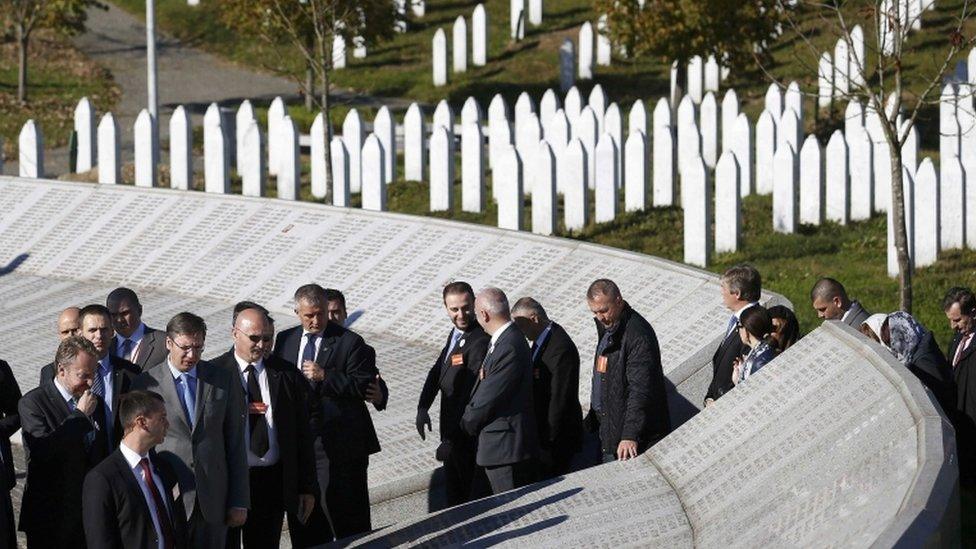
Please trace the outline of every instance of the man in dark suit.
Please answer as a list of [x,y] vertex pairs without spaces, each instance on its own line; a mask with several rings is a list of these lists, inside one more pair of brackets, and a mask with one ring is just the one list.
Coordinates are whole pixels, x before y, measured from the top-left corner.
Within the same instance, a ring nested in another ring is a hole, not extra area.
[[135,381],[134,388],[155,391],[163,397],[170,426],[164,441],[157,447],[159,458],[166,461],[176,473],[189,526],[190,545],[194,547],[220,548],[226,544],[227,527],[240,527],[246,520],[250,505],[245,433],[246,424],[244,395],[236,370],[200,360],[206,337],[206,325],[201,317],[185,312],[172,317],[166,328],[166,343],[169,353],[167,360],[143,373]]
[[491,337],[488,350],[461,421],[461,428],[470,435],[478,438],[476,463],[485,469],[493,495],[526,485],[534,481],[533,460],[538,456],[538,437],[532,402],[532,368],[530,351],[524,335],[512,321],[507,296],[499,289],[490,287],[480,291],[475,300],[475,311],[478,322]]
[[461,429],[460,420],[469,401],[473,387],[487,351],[490,337],[479,325],[474,313],[475,298],[473,288],[466,282],[458,281],[445,286],[442,295],[444,305],[453,325],[444,347],[428,374],[419,399],[416,426],[420,437],[425,440],[424,428],[431,429],[429,409],[440,393],[440,443],[436,453],[437,460],[444,462],[445,482],[448,506],[454,506],[485,495],[472,490],[483,483],[472,483],[476,472],[475,456],[477,445],[477,438],[470,436]]
[[158,394],[147,391],[132,391],[123,396],[119,405],[119,416],[125,432],[119,448],[88,473],[84,481],[83,502],[84,533],[89,548],[106,549],[180,549],[189,547],[185,514],[180,501],[172,496],[178,483],[175,474],[166,463],[155,456],[154,447],[164,441],[169,424],[163,399]]
[[949,345],[946,359],[951,367],[956,386],[956,409],[954,421],[959,458],[961,483],[970,487],[976,484],[976,428],[976,340],[976,297],[969,288],[955,287],[948,291],[942,303],[944,312],[954,333],[953,338]]
[[591,430],[599,433],[602,462],[609,462],[634,458],[668,434],[671,428],[668,403],[658,341],[652,326],[623,299],[618,286],[610,279],[597,279],[587,289],[587,305],[593,314],[599,337],[594,359],[591,395],[591,407],[586,421]]
[[10,492],[16,483],[16,479],[10,441],[10,437],[20,429],[20,417],[17,409],[19,401],[22,395],[16,380],[9,365],[4,361],[0,359],[0,549],[16,549],[16,525],[14,521],[13,508]]
[[295,311],[302,324],[279,333],[273,354],[299,367],[309,383],[311,407],[310,422],[315,443],[317,472],[320,492],[319,501],[302,533],[303,543],[310,545],[324,532],[322,503],[326,506],[337,539],[368,531],[371,527],[367,479],[369,455],[381,451],[376,433],[364,401],[367,387],[379,375],[375,365],[375,355],[359,335],[335,322],[325,320],[329,305],[344,308],[345,301],[340,291],[324,289],[315,283],[299,287],[295,295]]
[[[378,374],[374,380],[372,380],[367,389],[364,399],[372,404],[377,411],[382,411],[386,409],[389,397],[389,390],[383,378]],[[326,313],[328,321],[334,322],[346,328],[350,328],[344,296],[339,292],[337,293],[342,299],[336,299],[328,302]],[[375,354],[375,350],[367,344],[367,345]]]
[[279,546],[283,519],[286,511],[301,523],[305,523],[313,508],[316,485],[314,457],[308,419],[306,382],[294,366],[277,357],[265,357],[265,350],[271,347],[274,333],[267,315],[259,309],[251,308],[237,314],[232,332],[234,348],[213,361],[240,372],[241,383],[247,397],[248,428],[245,433],[249,470],[251,507],[246,524],[229,532],[227,547],[240,547],[242,541],[245,548],[275,548]]
[[858,330],[863,322],[872,314],[857,301],[851,301],[843,285],[835,279],[824,277],[817,281],[811,291],[811,302],[813,307],[817,312],[819,318],[827,320],[838,320]]
[[[72,306],[65,309],[60,313],[57,322],[57,329],[59,341],[63,341],[66,337],[81,335],[81,329],[79,317],[80,308]],[[55,370],[53,362],[42,367],[40,377],[40,383],[44,383],[52,381],[54,376]]]
[[720,281],[722,302],[732,313],[728,322],[724,336],[713,356],[713,377],[705,397],[704,405],[708,406],[734,387],[732,380],[732,374],[735,361],[747,353],[749,349],[741,340],[736,329],[741,313],[746,309],[757,304],[761,296],[761,275],[753,266],[745,264],[740,264],[726,270]]
[[168,353],[165,343],[165,333],[145,325],[141,320],[143,309],[135,292],[129,288],[118,287],[107,295],[106,306],[110,312],[116,336],[112,342],[111,354],[136,364],[141,372],[166,360]]
[[82,534],[82,488],[85,475],[107,455],[102,401],[91,389],[98,365],[97,351],[90,341],[73,335],[60,343],[56,356],[57,375],[52,382],[43,384],[26,394],[18,405],[27,460],[27,476],[21,508],[19,529],[26,533],[28,548],[84,548],[86,543]]
[[572,457],[580,451],[582,442],[582,411],[578,396],[580,360],[578,349],[564,329],[558,324],[550,320],[541,304],[531,297],[523,297],[516,302],[512,309],[513,320],[528,339],[532,341],[533,395],[540,447],[540,479],[546,479],[569,473]]

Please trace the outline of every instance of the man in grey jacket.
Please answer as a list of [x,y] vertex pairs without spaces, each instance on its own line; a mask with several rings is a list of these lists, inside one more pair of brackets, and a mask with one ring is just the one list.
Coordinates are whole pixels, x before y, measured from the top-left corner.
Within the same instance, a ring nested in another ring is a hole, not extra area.
[[188,517],[190,545],[194,547],[224,548],[228,528],[244,525],[249,507],[249,477],[244,431],[246,424],[244,394],[238,373],[228,368],[200,360],[206,338],[206,326],[202,318],[186,312],[176,315],[167,325],[166,345],[169,352],[167,360],[140,375],[133,384],[134,388],[154,391],[163,397],[170,426],[165,439],[156,449],[159,458],[165,461],[176,473],[180,495]]
[[818,280],[811,291],[812,306],[817,312],[819,318],[827,320],[838,320],[856,329],[872,314],[857,301],[853,301],[849,298],[843,285],[835,279],[825,277]]

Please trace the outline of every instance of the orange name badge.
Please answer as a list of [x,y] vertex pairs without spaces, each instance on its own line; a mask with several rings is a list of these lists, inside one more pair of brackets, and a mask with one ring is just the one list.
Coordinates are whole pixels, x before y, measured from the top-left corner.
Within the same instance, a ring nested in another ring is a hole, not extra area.
[[464,359],[462,354],[458,353],[451,356],[451,366],[459,367],[464,365]]
[[596,371],[602,374],[607,372],[607,358],[604,354],[597,357],[596,364]]
[[269,406],[265,403],[257,402],[253,402],[249,403],[248,410],[249,414],[265,414]]

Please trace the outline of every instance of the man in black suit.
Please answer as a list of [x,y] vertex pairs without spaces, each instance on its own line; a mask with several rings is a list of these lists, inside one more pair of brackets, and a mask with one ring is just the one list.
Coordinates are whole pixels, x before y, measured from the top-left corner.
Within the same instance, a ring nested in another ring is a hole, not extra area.
[[164,401],[160,395],[147,391],[136,390],[123,396],[119,404],[119,416],[125,432],[118,449],[88,473],[84,481],[83,502],[84,533],[89,548],[106,549],[181,549],[189,547],[185,515],[181,500],[173,499],[178,485],[175,474],[166,462],[157,458],[153,449],[164,440],[169,425]]
[[475,300],[475,311],[478,322],[491,338],[486,356],[481,367],[469,402],[461,419],[461,428],[470,435],[478,438],[476,463],[485,469],[493,495],[534,482],[533,460],[538,456],[538,437],[532,402],[532,373],[531,354],[524,335],[512,321],[507,296],[499,289],[490,287],[480,291]]
[[818,318],[828,320],[838,320],[858,330],[863,322],[871,315],[857,300],[853,301],[849,298],[845,288],[840,282],[832,278],[823,277],[817,281],[811,291],[811,302],[813,307],[817,312]]
[[295,311],[302,324],[279,333],[273,354],[299,367],[309,383],[311,407],[310,421],[316,449],[316,463],[319,486],[319,503],[303,530],[301,538],[304,544],[311,545],[325,533],[322,503],[328,511],[337,539],[368,531],[371,527],[367,479],[369,455],[380,451],[378,439],[364,401],[367,387],[379,375],[375,365],[375,355],[359,335],[335,322],[325,320],[328,307],[344,306],[344,296],[336,290],[327,290],[316,284],[309,284],[299,288],[295,295]]
[[227,548],[240,547],[260,549],[279,546],[282,524],[286,511],[300,523],[305,523],[313,507],[316,488],[314,457],[307,410],[307,384],[294,366],[277,357],[265,357],[265,350],[271,347],[274,333],[267,315],[259,309],[249,308],[237,314],[232,332],[234,348],[213,361],[240,372],[241,383],[247,397],[248,428],[245,433],[249,471],[251,508],[244,526],[229,530]]
[[10,492],[16,483],[16,479],[10,441],[10,437],[20,429],[20,417],[17,409],[18,403],[22,395],[11,369],[7,362],[0,360],[0,549],[16,549],[16,525],[14,521],[13,506]]
[[445,482],[448,506],[454,506],[488,494],[473,492],[473,488],[485,484],[472,482],[476,473],[475,457],[477,445],[477,438],[470,436],[461,429],[460,420],[471,397],[471,392],[487,351],[490,337],[479,325],[474,313],[475,295],[470,285],[462,280],[446,285],[442,294],[443,303],[453,325],[445,345],[428,374],[419,399],[416,426],[420,437],[425,440],[424,428],[431,429],[431,420],[428,412],[436,397],[440,393],[440,443],[436,453],[437,460],[444,462]]
[[19,529],[26,533],[28,548],[84,548],[86,543],[82,534],[82,488],[85,475],[108,454],[102,401],[91,389],[98,364],[97,351],[90,341],[73,335],[61,342],[56,354],[57,374],[53,382],[43,384],[26,394],[18,405],[27,460],[27,476],[21,508]]
[[540,447],[540,479],[546,479],[569,473],[572,457],[580,451],[582,442],[582,411],[578,396],[580,360],[578,349],[562,326],[550,320],[541,304],[531,297],[523,297],[516,302],[512,309],[513,321],[532,343],[533,395]]
[[961,483],[970,487],[976,484],[976,428],[976,340],[976,297],[969,288],[955,287],[949,290],[943,300],[943,309],[954,335],[949,345],[946,359],[951,367],[956,385],[956,409],[954,421],[959,458]]
[[[80,308],[72,306],[65,309],[58,316],[57,327],[59,342],[71,336],[81,335],[81,329],[79,317]],[[53,362],[42,367],[40,375],[40,382],[41,384],[53,381],[55,370]]]
[[[377,411],[382,411],[386,409],[389,397],[389,391],[387,385],[379,373],[376,377],[368,386],[364,399],[372,404]],[[344,327],[349,328],[347,310],[344,296],[338,291],[339,298],[328,302],[326,312],[328,320]],[[375,354],[375,350],[367,344],[367,345]]]
[[722,302],[732,313],[727,325],[724,337],[713,356],[713,377],[705,397],[704,405],[708,406],[734,387],[732,380],[733,365],[736,360],[747,353],[749,349],[741,340],[736,329],[741,313],[746,309],[757,304],[761,296],[761,275],[755,268],[747,264],[739,264],[725,271],[720,281]]
[[107,295],[106,306],[110,312],[116,335],[111,345],[111,354],[136,364],[139,369],[143,371],[165,361],[168,353],[165,343],[165,333],[145,325],[142,321],[143,309],[135,292],[129,288],[118,287]]
[[634,458],[668,434],[671,428],[668,403],[658,341],[651,325],[623,299],[618,286],[610,279],[597,279],[587,289],[587,304],[593,315],[600,341],[595,351],[591,394],[591,406],[586,421],[591,430],[599,433],[602,462],[609,462]]

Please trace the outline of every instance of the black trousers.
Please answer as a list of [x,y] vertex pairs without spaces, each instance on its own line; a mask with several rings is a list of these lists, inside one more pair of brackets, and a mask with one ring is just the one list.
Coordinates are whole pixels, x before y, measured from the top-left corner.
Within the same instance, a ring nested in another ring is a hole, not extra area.
[[470,442],[463,440],[451,442],[451,450],[444,462],[445,484],[448,506],[458,505],[490,495],[490,489],[482,469],[476,466],[476,447]]
[[10,492],[6,487],[0,487],[0,549],[17,549],[16,526],[14,520],[13,507]]
[[339,462],[329,461],[329,483],[326,492],[326,502],[337,539],[371,531],[371,522],[367,480],[368,456],[357,459]]
[[243,543],[243,549],[279,548],[283,519],[285,514],[282,487],[282,471],[280,463],[272,466],[262,467],[251,467],[249,471],[251,508],[248,513],[244,526],[228,529],[226,549],[239,549]]
[[329,484],[329,462],[320,438],[316,437],[314,443],[317,482],[319,486],[319,492],[316,496],[316,501],[312,511],[306,523],[302,524],[293,513],[288,513],[287,517],[291,541],[294,549],[302,549],[322,545],[335,540],[333,529],[326,514],[326,491]]
[[486,466],[484,469],[492,489],[492,494],[497,494],[527,485],[534,481],[534,473],[533,460],[527,460],[517,463],[498,466]]

